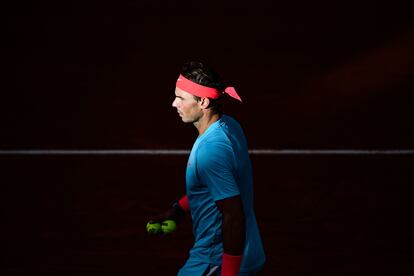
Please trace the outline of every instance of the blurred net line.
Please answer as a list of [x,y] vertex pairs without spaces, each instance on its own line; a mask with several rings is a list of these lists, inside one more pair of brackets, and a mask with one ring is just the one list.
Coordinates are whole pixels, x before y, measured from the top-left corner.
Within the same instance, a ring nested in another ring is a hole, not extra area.
[[[80,150],[72,149],[34,149],[30,150],[0,150],[0,155],[122,155],[189,155],[191,150],[177,149],[92,149],[84,149]],[[255,155],[414,155],[414,149],[377,150],[351,149],[251,149],[248,154]]]

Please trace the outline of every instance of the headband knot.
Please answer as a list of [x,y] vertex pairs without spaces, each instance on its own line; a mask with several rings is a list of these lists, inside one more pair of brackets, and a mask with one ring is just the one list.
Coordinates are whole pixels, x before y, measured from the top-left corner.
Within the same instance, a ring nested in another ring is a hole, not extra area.
[[240,101],[240,102],[242,101],[240,97],[237,93],[234,87],[228,87],[223,91],[232,97]]

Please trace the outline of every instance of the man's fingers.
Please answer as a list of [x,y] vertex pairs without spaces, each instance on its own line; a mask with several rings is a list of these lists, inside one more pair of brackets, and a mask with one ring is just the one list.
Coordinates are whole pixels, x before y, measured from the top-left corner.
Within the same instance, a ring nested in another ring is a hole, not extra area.
[[149,222],[150,224],[157,223],[161,223],[164,219],[160,217],[154,217],[150,219]]
[[150,218],[149,223],[160,223],[168,218],[168,217],[165,213],[157,216],[155,216]]

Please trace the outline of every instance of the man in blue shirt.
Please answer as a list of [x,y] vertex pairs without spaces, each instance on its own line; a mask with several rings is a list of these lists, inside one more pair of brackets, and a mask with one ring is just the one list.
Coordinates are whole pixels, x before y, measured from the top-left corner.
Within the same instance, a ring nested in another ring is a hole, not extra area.
[[176,109],[183,122],[192,123],[197,129],[199,135],[194,144],[188,160],[186,174],[186,187],[187,195],[182,198],[167,212],[154,218],[151,222],[159,222],[166,219],[178,220],[186,211],[191,213],[195,241],[185,265],[180,269],[178,275],[256,275],[263,267],[265,260],[265,256],[261,239],[255,216],[253,205],[253,188],[252,171],[247,144],[242,128],[236,120],[222,113],[220,106],[220,99],[226,94],[241,101],[239,96],[233,87],[225,87],[216,73],[204,64],[197,62],[190,62],[185,64],[176,84],[175,98],[172,104]]

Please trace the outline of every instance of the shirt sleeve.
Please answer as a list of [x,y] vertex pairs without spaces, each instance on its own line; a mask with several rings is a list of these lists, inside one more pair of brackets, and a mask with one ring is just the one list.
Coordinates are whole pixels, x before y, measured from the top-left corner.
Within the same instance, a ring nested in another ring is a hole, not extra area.
[[220,200],[241,194],[235,178],[234,174],[236,170],[236,166],[234,154],[232,149],[230,146],[223,143],[207,143],[198,148],[197,159],[197,169],[201,182],[207,186],[212,196],[214,201]]

